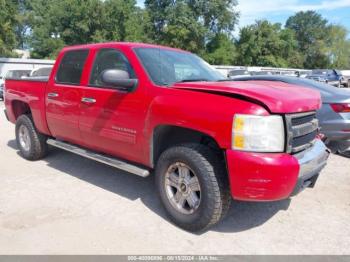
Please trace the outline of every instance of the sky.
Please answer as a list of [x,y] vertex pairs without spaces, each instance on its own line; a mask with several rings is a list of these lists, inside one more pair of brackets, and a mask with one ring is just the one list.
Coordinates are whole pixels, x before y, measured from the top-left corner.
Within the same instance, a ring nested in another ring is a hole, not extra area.
[[[272,22],[278,22],[284,25],[288,17],[299,11],[314,10],[319,13],[333,24],[339,24],[345,26],[350,33],[350,0],[238,0],[238,4],[237,8],[240,14],[239,24],[234,34],[238,35],[238,28],[254,23],[255,20],[266,19]],[[137,0],[139,6],[143,7],[143,0]]]

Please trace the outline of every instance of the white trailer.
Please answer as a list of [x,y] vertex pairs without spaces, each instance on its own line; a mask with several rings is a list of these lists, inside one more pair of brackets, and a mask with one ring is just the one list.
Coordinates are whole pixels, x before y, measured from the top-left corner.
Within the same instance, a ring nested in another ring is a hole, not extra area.
[[296,71],[297,72],[301,75],[305,75],[311,73],[311,70],[300,69],[292,68],[284,68],[264,67],[243,66],[233,66],[217,65],[213,65],[213,67],[226,77],[230,71],[239,69],[242,70],[246,70],[249,72],[270,72],[274,74],[291,75],[296,75]]

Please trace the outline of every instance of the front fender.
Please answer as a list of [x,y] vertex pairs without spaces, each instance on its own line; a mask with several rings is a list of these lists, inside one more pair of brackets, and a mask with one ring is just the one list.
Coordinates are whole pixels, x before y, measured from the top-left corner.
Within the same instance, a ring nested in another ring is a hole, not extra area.
[[236,113],[246,114],[265,115],[270,114],[261,106],[248,101],[221,95],[184,90],[179,90],[168,88],[161,88],[154,97],[151,102],[147,112],[145,132],[148,136],[148,140],[152,141],[153,130],[160,125],[171,125],[191,129],[206,134],[211,137],[216,141],[220,148],[226,149],[231,148],[232,124],[233,118]]

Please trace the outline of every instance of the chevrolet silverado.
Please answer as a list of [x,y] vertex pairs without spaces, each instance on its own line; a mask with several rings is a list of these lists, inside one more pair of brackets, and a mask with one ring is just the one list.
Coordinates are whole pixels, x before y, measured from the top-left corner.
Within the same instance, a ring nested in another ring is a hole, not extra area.
[[16,140],[22,156],[29,160],[39,160],[48,153],[48,144],[143,177],[154,174],[159,197],[171,220],[177,225],[189,231],[204,230],[221,220],[230,206],[231,199],[250,201],[274,201],[288,198],[307,187],[313,187],[320,172],[326,164],[329,152],[320,139],[316,112],[321,106],[320,94],[316,91],[304,88],[295,88],[287,83],[268,81],[243,82],[226,79],[199,57],[186,51],[160,46],[137,43],[105,43],[66,47],[60,53],[49,77],[20,79],[6,79],[5,92],[5,113],[8,120],[15,124]]

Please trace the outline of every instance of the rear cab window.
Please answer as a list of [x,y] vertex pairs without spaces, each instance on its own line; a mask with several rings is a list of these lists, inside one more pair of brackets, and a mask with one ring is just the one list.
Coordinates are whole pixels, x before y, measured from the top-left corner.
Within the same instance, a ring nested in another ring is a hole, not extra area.
[[89,53],[89,49],[83,49],[79,50],[67,51],[64,55],[59,66],[55,79],[55,82],[59,84],[78,85],[80,84],[81,79],[85,63],[87,59]]

